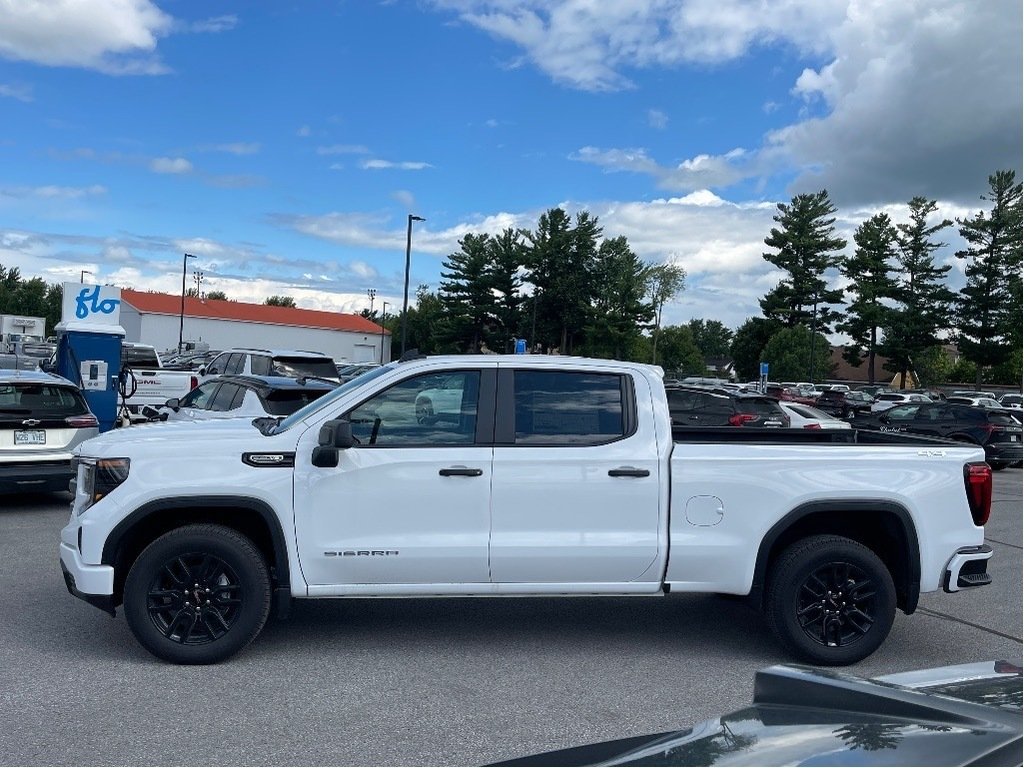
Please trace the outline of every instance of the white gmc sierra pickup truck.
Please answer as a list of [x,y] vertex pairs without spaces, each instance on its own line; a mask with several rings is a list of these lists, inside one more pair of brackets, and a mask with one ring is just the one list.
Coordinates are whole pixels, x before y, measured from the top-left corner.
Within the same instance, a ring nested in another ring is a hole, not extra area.
[[257,636],[273,607],[283,617],[292,598],[481,596],[662,595],[672,590],[748,595],[789,653],[818,664],[850,664],[870,655],[888,635],[897,608],[912,614],[921,592],[989,584],[984,528],[991,505],[991,474],[981,448],[848,430],[846,437],[798,430],[708,430],[674,434],[659,368],[637,364],[563,357],[463,356],[428,358],[389,364],[352,381],[287,418],[149,425],[107,433],[80,446],[70,522],[61,533],[60,558],[69,591],[112,614],[120,603],[136,639],[157,657],[177,663],[211,663],[228,658]]

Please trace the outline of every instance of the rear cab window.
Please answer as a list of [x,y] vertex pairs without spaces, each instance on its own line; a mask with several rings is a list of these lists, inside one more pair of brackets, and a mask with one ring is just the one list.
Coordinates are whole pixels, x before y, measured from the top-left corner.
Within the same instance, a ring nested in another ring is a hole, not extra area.
[[622,374],[532,370],[514,370],[512,376],[514,411],[512,424],[499,425],[498,441],[520,446],[586,446],[599,445],[621,439],[635,431],[632,379]]

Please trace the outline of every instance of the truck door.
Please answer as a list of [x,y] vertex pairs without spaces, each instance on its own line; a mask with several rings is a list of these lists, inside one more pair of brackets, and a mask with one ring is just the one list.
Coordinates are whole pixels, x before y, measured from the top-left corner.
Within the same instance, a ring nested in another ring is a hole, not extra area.
[[488,580],[489,511],[494,413],[495,366],[479,366],[415,374],[374,394],[346,412],[359,445],[339,452],[339,465],[334,468],[312,467],[311,456],[318,430],[311,429],[300,439],[295,461],[295,515],[299,556],[304,577],[314,593],[331,594],[330,585],[417,584],[486,584]]
[[659,464],[651,393],[646,379],[600,367],[592,371],[500,367],[492,485],[490,562],[491,580],[498,583],[609,584],[637,580],[655,563],[659,552]]

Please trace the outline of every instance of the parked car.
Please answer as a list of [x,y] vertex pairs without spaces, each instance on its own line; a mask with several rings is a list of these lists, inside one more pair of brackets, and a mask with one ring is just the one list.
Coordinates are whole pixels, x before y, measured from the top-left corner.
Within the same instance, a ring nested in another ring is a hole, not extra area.
[[855,414],[869,412],[875,401],[871,396],[865,393],[855,391],[830,389],[822,392],[815,403],[815,407],[834,417],[847,419]]
[[67,490],[73,475],[72,452],[81,442],[98,435],[98,422],[76,385],[66,379],[40,371],[0,370],[0,493]]
[[144,410],[160,408],[168,399],[185,397],[199,382],[198,376],[192,372],[163,368],[160,356],[152,345],[139,343],[123,342],[121,348],[121,367],[128,370],[124,384],[126,396],[124,403],[128,418],[132,423],[145,420]]
[[1002,407],[1017,410],[1022,410],[1022,394],[1009,393],[1001,396],[998,400],[999,403]]
[[349,363],[336,365],[339,379],[342,383],[349,381],[366,372],[375,368],[380,367],[380,363],[369,362],[365,363],[353,364]]
[[813,406],[816,402],[816,398],[811,396],[808,391],[805,393],[795,387],[777,386],[770,386],[766,388],[765,395],[781,402],[794,402]]
[[893,390],[888,385],[867,385],[863,386],[857,387],[855,391],[863,392],[869,395],[873,398],[877,397],[878,394],[885,392],[892,392]]
[[897,405],[885,411],[855,418],[852,423],[855,428],[926,435],[945,438],[981,446],[985,451],[986,460],[993,470],[1000,470],[1022,459],[1022,426],[1004,409],[989,409],[947,402],[942,403],[928,403],[912,402]]
[[301,376],[313,377],[339,384],[338,372],[331,357],[321,353],[303,350],[280,350],[245,348],[237,348],[223,351],[205,367],[198,369],[202,382],[214,376],[227,374],[234,375],[278,376],[294,378]]
[[969,405],[986,408],[1002,408],[1003,406],[996,399],[981,396],[977,397],[959,396],[954,395],[947,398],[945,401],[954,404]]
[[870,413],[875,413],[887,410],[897,405],[905,403],[919,403],[932,402],[930,398],[925,395],[901,392],[887,392],[885,393],[880,393],[870,408]]
[[972,390],[958,390],[953,392],[951,396],[956,397],[984,397],[992,399],[996,399],[995,393],[990,391]]
[[560,749],[492,764],[496,766],[582,766],[586,765],[675,766],[726,765],[936,766],[957,765],[1020,765],[1022,757],[1022,669],[1003,660],[895,673],[872,679],[792,665],[778,665],[756,672],[752,706],[684,729]]
[[790,426],[795,428],[814,429],[851,429],[850,423],[811,406],[792,402],[780,401],[780,405],[790,418]]
[[221,376],[202,383],[182,398],[169,399],[161,410],[168,421],[197,420],[243,417],[286,416],[333,390],[333,386],[318,379],[300,380],[283,377],[259,376]]
[[789,417],[774,398],[755,394],[733,394],[721,389],[716,390],[697,387],[665,386],[673,426],[738,426],[761,427],[789,427]]

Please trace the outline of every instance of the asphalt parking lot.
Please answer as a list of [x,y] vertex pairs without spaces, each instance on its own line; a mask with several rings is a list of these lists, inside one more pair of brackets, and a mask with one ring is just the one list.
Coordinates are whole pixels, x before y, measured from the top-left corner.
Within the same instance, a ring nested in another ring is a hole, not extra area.
[[[228,662],[214,667],[175,667],[155,660],[136,643],[122,617],[113,619],[67,594],[57,560],[58,531],[67,521],[68,497],[0,498],[0,763],[7,765],[174,764],[178,765],[321,764],[398,765],[480,764],[575,744],[683,727],[749,703],[755,670],[786,660],[759,617],[741,602],[712,596],[674,596],[663,599],[627,598],[298,601],[287,621],[272,621],[251,647]],[[996,474],[993,513],[986,535],[995,552],[990,568],[994,585],[958,594],[928,593],[914,617],[898,614],[891,636],[878,652],[850,670],[865,676],[994,658],[1022,661],[1022,485],[1020,468]]]

